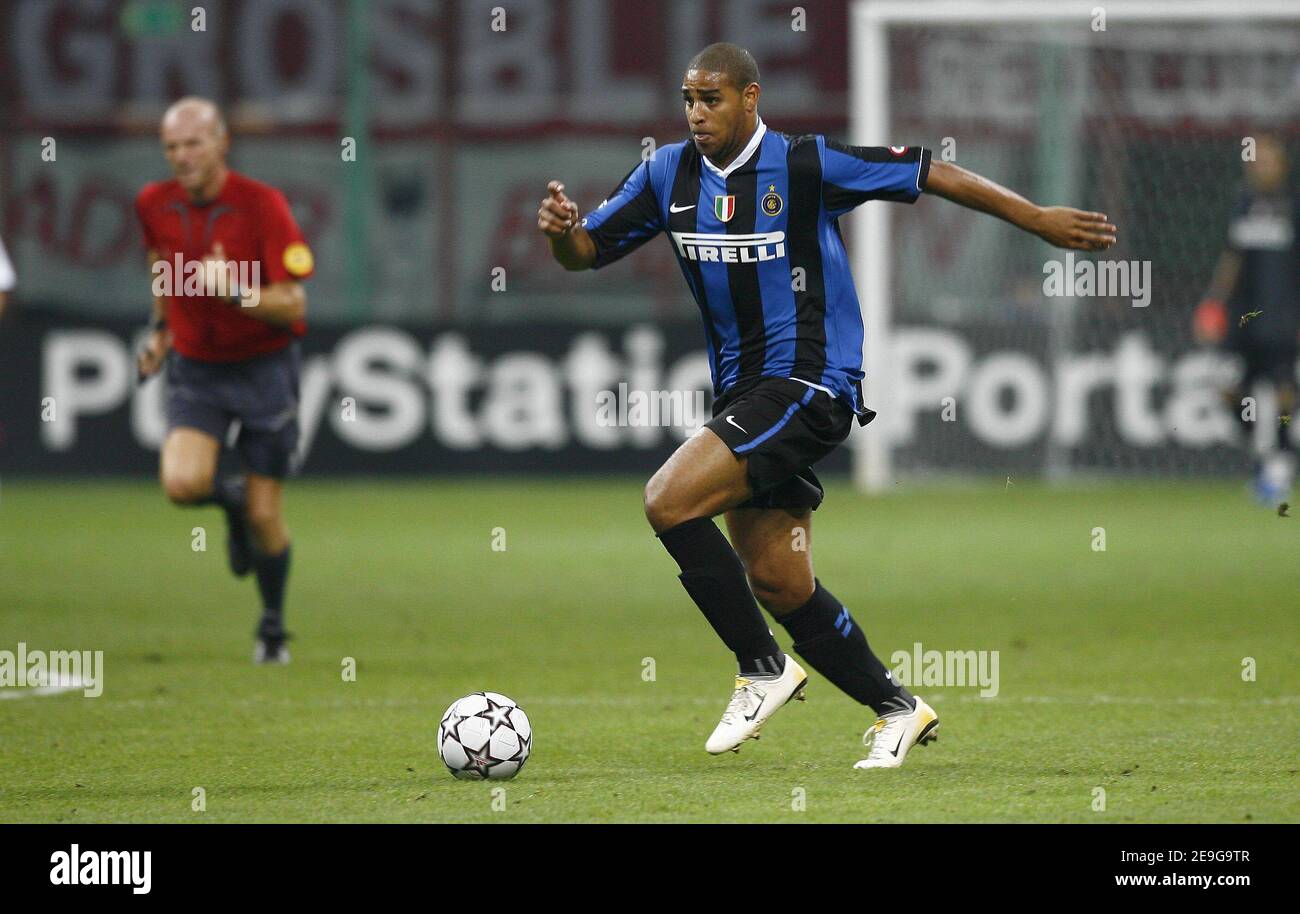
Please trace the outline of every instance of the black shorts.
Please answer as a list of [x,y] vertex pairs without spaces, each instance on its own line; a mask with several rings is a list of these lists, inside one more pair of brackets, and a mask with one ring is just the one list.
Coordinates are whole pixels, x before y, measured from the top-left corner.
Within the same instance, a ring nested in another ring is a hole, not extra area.
[[839,398],[795,380],[780,378],[764,378],[730,389],[714,402],[711,420],[705,425],[720,437],[737,457],[746,458],[753,498],[739,507],[780,508],[795,512],[817,509],[824,497],[824,488],[810,467],[847,438],[855,415],[851,407]]
[[1296,367],[1298,348],[1295,339],[1259,340],[1244,340],[1236,340],[1230,349],[1242,359],[1244,368],[1241,385],[1246,393],[1258,381],[1264,381],[1272,385],[1296,385]]
[[168,356],[166,405],[168,428],[191,427],[211,435],[224,445],[232,422],[238,418],[241,425],[236,445],[248,472],[280,479],[290,474],[299,437],[299,399],[300,349],[295,341],[282,350],[241,362],[213,363],[190,359],[174,351]]

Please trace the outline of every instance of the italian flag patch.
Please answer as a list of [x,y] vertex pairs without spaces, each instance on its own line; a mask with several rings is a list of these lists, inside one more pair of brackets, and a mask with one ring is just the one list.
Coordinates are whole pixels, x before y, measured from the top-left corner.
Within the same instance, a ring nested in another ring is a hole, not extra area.
[[721,222],[727,222],[734,216],[735,210],[735,195],[717,195],[715,198],[715,214]]

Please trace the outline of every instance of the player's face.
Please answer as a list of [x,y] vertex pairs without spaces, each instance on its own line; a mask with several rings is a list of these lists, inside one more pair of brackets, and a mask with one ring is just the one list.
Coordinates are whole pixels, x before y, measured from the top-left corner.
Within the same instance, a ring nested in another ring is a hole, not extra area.
[[733,85],[725,74],[698,70],[688,70],[682,83],[682,95],[690,131],[697,149],[716,164],[725,166],[742,148],[752,104],[757,99],[757,85],[749,87],[750,92],[743,92]]
[[210,119],[180,118],[164,123],[161,132],[162,145],[166,159],[176,179],[187,192],[195,193],[208,186],[217,174],[224,158],[226,143]]
[[1262,138],[1258,141],[1255,161],[1247,166],[1248,179],[1255,189],[1262,192],[1271,192],[1279,188],[1284,182],[1287,171],[1287,163],[1285,153],[1280,144],[1271,138]]

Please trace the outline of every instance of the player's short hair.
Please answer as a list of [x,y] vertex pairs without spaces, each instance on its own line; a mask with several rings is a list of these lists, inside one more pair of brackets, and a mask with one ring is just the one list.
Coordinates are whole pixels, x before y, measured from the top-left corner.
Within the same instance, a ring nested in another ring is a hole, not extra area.
[[702,50],[693,57],[687,69],[721,73],[725,75],[739,91],[743,91],[748,85],[759,82],[759,71],[756,61],[749,51],[735,44],[722,42],[712,44]]

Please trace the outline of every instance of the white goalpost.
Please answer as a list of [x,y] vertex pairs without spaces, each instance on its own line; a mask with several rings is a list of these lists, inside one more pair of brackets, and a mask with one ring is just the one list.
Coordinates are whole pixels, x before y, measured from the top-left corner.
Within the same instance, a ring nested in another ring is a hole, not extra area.
[[850,143],[877,146],[903,143],[931,147],[934,161],[952,160],[1041,202],[1102,210],[1120,227],[1120,244],[1106,255],[1148,264],[1152,278],[1147,304],[1093,295],[1047,298],[1041,285],[1045,261],[1062,253],[986,216],[968,217],[946,204],[926,203],[924,221],[911,208],[878,203],[861,207],[846,220],[854,275],[862,306],[866,403],[880,416],[852,438],[853,485],[873,494],[893,489],[900,473],[942,476],[1021,474],[1050,479],[1087,474],[1217,473],[1233,465],[1237,427],[1208,397],[1223,378],[1222,358],[1194,350],[1188,317],[1214,266],[1247,144],[1258,132],[1279,135],[1294,148],[1300,132],[1300,6],[1296,0],[934,0],[856,0],[850,11]]

